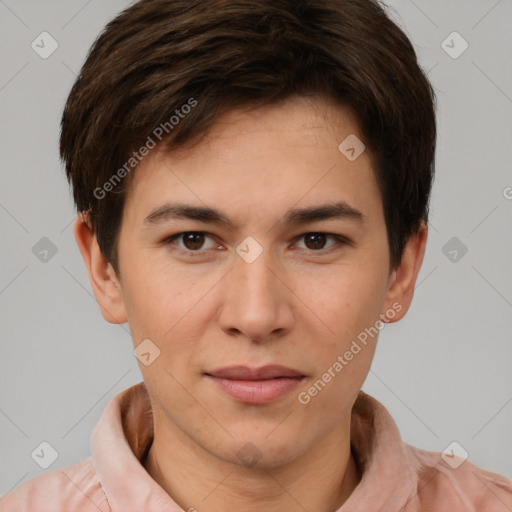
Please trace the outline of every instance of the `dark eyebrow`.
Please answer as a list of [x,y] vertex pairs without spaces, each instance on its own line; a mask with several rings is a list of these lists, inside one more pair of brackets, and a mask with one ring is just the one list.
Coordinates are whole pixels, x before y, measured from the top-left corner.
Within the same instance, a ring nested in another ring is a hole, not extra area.
[[[187,205],[185,204],[171,204],[167,203],[155,209],[144,219],[143,224],[148,226],[160,224],[172,219],[187,219],[223,225],[232,230],[237,226],[226,216],[219,211],[209,207]],[[290,210],[285,214],[282,223],[293,225],[322,220],[335,219],[345,219],[354,220],[360,222],[365,222],[366,218],[364,214],[345,202],[341,202],[325,204],[311,207]]]
[[219,211],[209,207],[195,206],[183,204],[164,204],[151,212],[143,221],[143,225],[153,225],[160,224],[172,219],[187,219],[200,221],[210,223],[215,223],[224,225],[232,230],[235,226],[231,221]]
[[332,203],[300,209],[293,209],[288,211],[283,220],[284,223],[289,224],[297,224],[311,222],[320,220],[339,219],[344,219],[355,220],[362,223],[366,220],[365,215],[361,212],[345,202],[341,201],[342,202]]

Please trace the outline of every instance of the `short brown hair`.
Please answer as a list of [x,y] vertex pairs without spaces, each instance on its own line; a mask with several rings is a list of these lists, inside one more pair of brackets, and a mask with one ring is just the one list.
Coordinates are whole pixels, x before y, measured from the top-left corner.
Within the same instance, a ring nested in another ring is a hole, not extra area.
[[[141,0],[122,12],[108,24],[94,43],[67,100],[61,122],[60,155],[64,162],[78,212],[88,212],[100,249],[118,274],[117,241],[122,218],[126,187],[133,173],[117,172],[128,178],[122,186],[102,188],[118,170],[136,168],[135,151],[145,145],[158,126],[165,127],[158,145],[170,149],[183,146],[203,136],[221,115],[235,108],[271,104],[293,95],[322,95],[353,109],[359,120],[365,145],[376,158],[376,177],[382,197],[392,269],[399,265],[406,242],[418,230],[421,220],[428,222],[429,200],[433,180],[436,139],[435,92],[418,62],[413,46],[405,34],[387,15],[383,6],[374,0]],[[173,123],[183,105],[192,105],[196,105]],[[99,199],[96,190],[110,191]]]

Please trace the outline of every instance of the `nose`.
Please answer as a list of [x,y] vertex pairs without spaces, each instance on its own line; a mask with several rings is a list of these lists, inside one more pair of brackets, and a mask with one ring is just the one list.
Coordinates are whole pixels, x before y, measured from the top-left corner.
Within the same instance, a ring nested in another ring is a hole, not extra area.
[[291,330],[295,316],[293,301],[293,294],[286,284],[286,279],[283,269],[272,256],[270,251],[264,249],[256,259],[250,263],[237,254],[234,260],[233,267],[223,280],[222,303],[219,321],[221,328],[227,333],[232,336],[244,337],[255,342],[262,343],[285,335]]

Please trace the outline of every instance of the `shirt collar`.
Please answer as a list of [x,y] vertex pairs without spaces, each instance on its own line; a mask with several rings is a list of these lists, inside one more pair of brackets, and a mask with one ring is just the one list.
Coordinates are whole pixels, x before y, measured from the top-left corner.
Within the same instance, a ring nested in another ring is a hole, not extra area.
[[361,480],[349,498],[337,512],[366,512],[370,510],[379,510],[379,512],[395,512],[403,509],[407,503],[416,493],[418,481],[418,463],[409,450],[409,446],[403,442],[397,426],[390,414],[382,404],[372,397],[361,390],[352,410],[351,423],[351,443],[355,458],[362,474]]
[[[185,512],[152,478],[141,463],[153,441],[153,416],[150,399],[144,382],[140,382],[117,395],[106,406],[92,436],[92,460],[100,482],[113,512],[145,511],[150,512]],[[362,474],[362,479],[349,498],[337,512],[366,512],[373,509],[382,512],[395,512],[401,509],[414,494],[417,487],[417,469],[406,444],[402,440],[395,422],[382,404],[361,390],[352,410],[351,429],[351,443],[354,456]]]
[[145,384],[142,382],[125,390],[112,399],[106,406],[98,423],[93,432],[91,444],[92,460],[102,487],[113,512],[143,511],[148,512],[183,512],[182,508],[178,506],[159,484],[153,480],[140,462],[145,455],[153,440],[153,415],[150,401]]

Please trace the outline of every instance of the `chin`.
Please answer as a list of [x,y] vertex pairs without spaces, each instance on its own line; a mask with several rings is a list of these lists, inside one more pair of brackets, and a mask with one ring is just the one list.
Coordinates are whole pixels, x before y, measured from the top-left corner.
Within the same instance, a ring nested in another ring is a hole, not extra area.
[[232,447],[227,447],[227,452],[224,457],[219,456],[229,462],[239,466],[256,469],[275,469],[286,465],[292,462],[305,452],[308,447],[303,447],[294,439],[288,435],[283,437],[286,439],[270,439],[267,433],[256,436],[252,436],[246,434],[235,438],[234,442],[230,443]]

